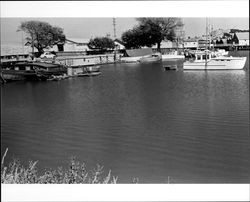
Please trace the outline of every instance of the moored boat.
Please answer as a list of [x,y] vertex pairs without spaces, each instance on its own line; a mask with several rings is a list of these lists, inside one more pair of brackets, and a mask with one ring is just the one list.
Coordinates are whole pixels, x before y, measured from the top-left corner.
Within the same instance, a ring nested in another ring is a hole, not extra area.
[[161,53],[156,53],[154,54],[153,54],[147,57],[143,57],[138,61],[141,63],[147,63],[158,62],[162,60],[162,56]]
[[84,77],[88,76],[89,77],[93,76],[97,76],[101,74],[101,72],[87,72],[85,73],[78,73],[77,76],[80,77]]
[[227,57],[229,56],[212,57],[212,55],[210,51],[200,51],[195,53],[195,57],[183,63],[183,69],[186,70],[238,70],[243,69],[246,62],[246,57],[231,57],[233,56]]
[[1,62],[1,70],[2,76],[6,81],[11,80],[15,81],[16,80],[45,80],[51,76],[52,75],[62,75],[66,73],[67,69],[63,66],[59,64],[46,63],[42,62],[16,62],[16,63],[9,65],[5,65]]
[[171,70],[177,70],[177,65],[173,65],[171,66],[170,64],[169,66],[165,66],[164,68],[166,71]]
[[68,77],[65,73],[64,75],[57,75],[59,76],[52,75],[48,78],[45,80],[52,81],[58,81],[69,78],[69,75]]
[[143,57],[121,57],[120,62],[125,63],[139,63],[139,60]]
[[125,50],[125,52],[124,57],[122,57],[120,58],[120,62],[125,63],[138,63],[142,60],[144,59],[142,58],[151,58],[154,53],[153,52],[151,48],[142,48],[140,49],[135,49]]

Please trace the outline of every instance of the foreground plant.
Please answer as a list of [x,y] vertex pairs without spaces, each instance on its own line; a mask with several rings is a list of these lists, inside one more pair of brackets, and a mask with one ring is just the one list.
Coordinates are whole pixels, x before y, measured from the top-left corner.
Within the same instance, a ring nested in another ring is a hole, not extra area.
[[99,165],[96,166],[96,168],[89,172],[87,172],[85,164],[83,162],[82,164],[74,158],[71,159],[68,169],[64,170],[62,168],[58,168],[54,170],[47,170],[41,174],[38,173],[37,166],[38,161],[30,161],[27,167],[23,167],[18,160],[13,160],[8,166],[4,166],[4,159],[6,156],[8,150],[7,148],[2,158],[1,165],[1,183],[8,184],[32,184],[36,183],[43,184],[82,184],[86,183],[91,184],[100,184],[117,183],[117,177],[111,176],[111,171],[109,171],[107,175],[104,174],[103,167]]

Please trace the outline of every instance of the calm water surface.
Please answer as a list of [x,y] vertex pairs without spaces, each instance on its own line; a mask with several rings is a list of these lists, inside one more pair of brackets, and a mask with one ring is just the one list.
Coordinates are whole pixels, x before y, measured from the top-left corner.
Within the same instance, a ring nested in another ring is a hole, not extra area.
[[[102,164],[107,172],[110,168],[122,183],[131,183],[133,178],[137,177],[141,183],[166,183],[169,176],[170,183],[249,183],[250,169],[249,150],[249,61],[244,70],[232,71],[182,71],[182,62],[172,62],[164,62],[178,65],[178,71],[164,71],[162,64],[144,65],[120,64],[102,66],[102,76],[90,78],[73,78],[57,82],[13,82],[2,86],[2,152],[7,146],[9,149],[7,161],[16,156],[23,162],[30,160],[39,160],[39,168],[54,168],[68,165],[70,157],[76,156],[80,161],[84,161],[89,169],[93,168],[96,164]],[[248,52],[239,52],[232,54],[248,55]]]

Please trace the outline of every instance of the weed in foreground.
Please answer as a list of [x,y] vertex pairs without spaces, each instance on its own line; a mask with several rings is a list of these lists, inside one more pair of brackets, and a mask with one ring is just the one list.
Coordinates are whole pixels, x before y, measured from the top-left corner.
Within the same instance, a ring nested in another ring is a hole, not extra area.
[[30,161],[27,167],[24,167],[18,160],[14,160],[7,166],[4,165],[4,160],[7,154],[8,149],[7,148],[2,158],[1,165],[1,183],[6,184],[106,184],[110,183],[113,184],[117,183],[118,178],[111,175],[111,169],[106,176],[104,172],[103,166],[98,165],[92,170],[88,172],[84,163],[81,163],[74,158],[71,159],[69,166],[66,170],[60,167],[54,170],[46,170],[40,175],[37,168],[38,161]]

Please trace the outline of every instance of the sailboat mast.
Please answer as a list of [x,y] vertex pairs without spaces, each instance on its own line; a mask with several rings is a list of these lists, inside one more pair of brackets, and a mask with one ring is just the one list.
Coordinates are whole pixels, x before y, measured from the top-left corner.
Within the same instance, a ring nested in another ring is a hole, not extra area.
[[205,46],[205,47],[207,51],[207,47],[208,35],[208,22],[207,21],[208,21],[206,17],[206,41]]
[[206,37],[205,50],[205,69],[207,69],[207,44],[208,36],[207,38],[208,32],[208,20],[206,17]]
[[[113,22],[114,34],[114,40],[116,40],[116,18],[113,18]],[[116,62],[116,46],[115,44],[114,53],[114,62]]]

